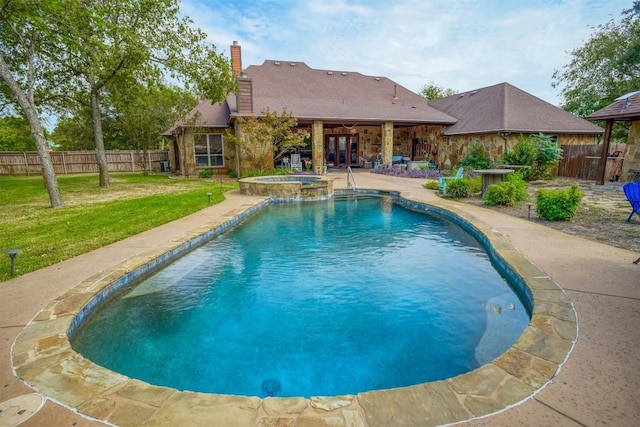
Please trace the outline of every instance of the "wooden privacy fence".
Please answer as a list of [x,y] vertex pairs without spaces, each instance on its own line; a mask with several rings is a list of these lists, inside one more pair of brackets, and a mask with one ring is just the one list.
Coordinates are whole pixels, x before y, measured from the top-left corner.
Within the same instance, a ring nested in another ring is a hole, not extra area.
[[[146,165],[147,170],[154,171],[169,172],[168,167],[169,154],[167,150],[150,150],[145,153],[141,151],[129,150],[110,150],[105,152],[109,172],[135,172],[144,170],[142,165]],[[95,173],[99,172],[96,153],[92,151],[51,151],[50,155],[56,174]],[[40,175],[42,171],[39,157],[37,152],[0,152],[0,175]]]
[[[598,180],[598,168],[604,145],[601,144],[594,145],[563,145],[563,158],[560,162],[558,168],[558,176],[570,177],[587,180]],[[621,167],[620,161],[616,158],[607,158],[605,174],[605,180],[610,179],[616,172],[616,168]],[[619,159],[622,159],[627,144],[610,144],[609,154],[619,151],[621,152]]]

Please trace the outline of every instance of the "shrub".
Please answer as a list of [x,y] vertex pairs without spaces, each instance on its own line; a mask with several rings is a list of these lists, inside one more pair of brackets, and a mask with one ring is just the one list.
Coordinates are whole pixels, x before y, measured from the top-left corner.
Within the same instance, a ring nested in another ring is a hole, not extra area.
[[539,176],[543,178],[550,178],[549,169],[562,159],[563,150],[550,136],[540,133],[541,134],[531,136],[531,139],[534,143],[537,149],[536,158],[534,164]]
[[446,187],[446,197],[453,198],[464,198],[472,196],[474,194],[472,190],[472,185],[469,179],[455,179],[453,180],[448,180]]
[[209,169],[204,169],[199,172],[198,176],[203,179],[210,178],[211,178],[213,174],[211,170]]
[[477,175],[470,178],[464,178],[469,184],[470,185],[471,193],[474,194],[480,193],[482,190],[482,179],[481,175]]
[[490,159],[485,154],[483,146],[479,143],[475,142],[472,146],[469,152],[460,162],[460,166],[468,170],[475,169],[489,169],[494,166]]
[[510,150],[505,152],[502,156],[500,161],[505,164],[512,165],[521,165],[530,166],[534,163],[536,156],[536,148],[529,137],[520,134],[516,145]]
[[575,184],[568,188],[560,190],[549,190],[541,189],[537,191],[536,211],[540,219],[550,221],[559,221],[572,219],[581,201],[583,194]]
[[519,173],[524,179],[529,181],[542,178],[547,179],[551,177],[549,172],[551,167],[561,160],[563,151],[556,142],[548,135],[540,133],[539,134],[526,136],[520,135],[517,143],[513,148],[502,155],[501,160],[504,164],[530,166],[530,168],[522,169]]
[[516,173],[506,175],[505,180],[511,183],[515,186],[516,190],[516,197],[517,201],[522,201],[527,199],[528,197],[526,190],[528,186],[527,182],[523,179],[521,174]]
[[423,184],[423,187],[427,189],[434,190],[439,190],[438,182],[433,180],[431,181],[426,182],[428,183]]
[[485,193],[483,202],[485,205],[498,206],[514,206],[518,200],[517,192],[518,192],[516,185],[508,181],[504,181],[499,183],[490,185]]

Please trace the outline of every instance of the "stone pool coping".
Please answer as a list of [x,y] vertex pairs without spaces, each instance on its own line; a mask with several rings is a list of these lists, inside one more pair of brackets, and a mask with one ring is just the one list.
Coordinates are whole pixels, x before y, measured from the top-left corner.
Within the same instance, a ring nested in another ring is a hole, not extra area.
[[[185,245],[264,203],[258,200],[251,206],[238,210],[228,217],[217,218],[210,223],[187,232],[183,238],[145,252],[85,280],[46,306],[20,334],[11,350],[14,372],[31,386],[49,398],[89,417],[118,425],[203,425],[264,426],[277,425],[280,420],[295,420],[300,425],[360,425],[364,426],[409,425],[438,425],[454,423],[499,412],[527,399],[549,383],[566,359],[574,344],[577,334],[576,316],[572,304],[564,292],[544,273],[524,258],[512,245],[507,238],[465,212],[432,201],[427,204],[453,213],[468,222],[490,242],[497,255],[507,263],[526,283],[534,298],[534,308],[531,322],[517,342],[505,353],[493,361],[473,371],[450,379],[401,388],[360,393],[354,396],[304,398],[264,398],[183,392],[168,388],[154,386],[118,374],[90,362],[72,350],[67,337],[67,332],[75,317],[89,301],[117,280]],[[399,193],[407,203],[418,203],[406,193]]]

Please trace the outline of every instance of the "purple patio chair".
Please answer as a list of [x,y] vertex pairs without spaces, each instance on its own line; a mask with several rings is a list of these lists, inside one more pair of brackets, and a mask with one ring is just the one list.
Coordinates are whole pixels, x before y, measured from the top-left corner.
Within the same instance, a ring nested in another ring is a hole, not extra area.
[[632,211],[628,218],[625,222],[629,222],[634,214],[634,213],[640,215],[640,182],[629,182],[623,186],[623,190],[627,199],[632,207]]

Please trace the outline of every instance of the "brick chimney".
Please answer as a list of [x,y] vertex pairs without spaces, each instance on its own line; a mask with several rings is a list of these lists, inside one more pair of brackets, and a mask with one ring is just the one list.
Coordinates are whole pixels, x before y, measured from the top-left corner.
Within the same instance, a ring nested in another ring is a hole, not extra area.
[[233,43],[230,47],[232,69],[234,73],[237,77],[241,77],[242,69],[241,46],[239,45],[237,41],[233,41]]
[[242,70],[241,48],[237,41],[233,41],[232,45],[230,46],[232,69],[238,81],[237,106],[237,112],[240,114],[249,114],[253,113],[253,104],[252,81]]

